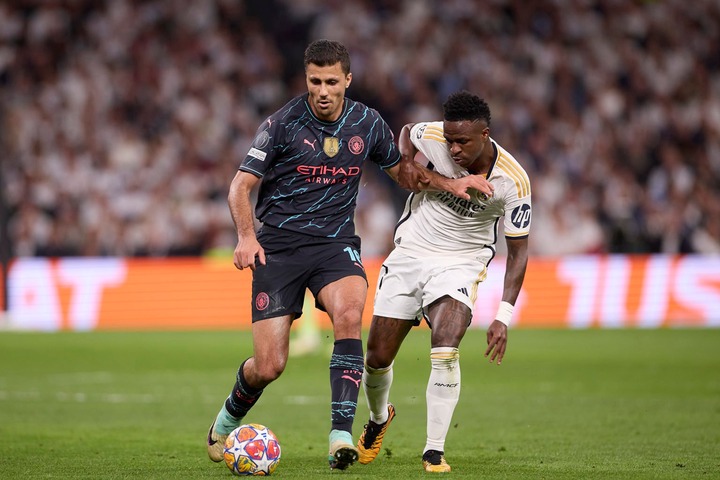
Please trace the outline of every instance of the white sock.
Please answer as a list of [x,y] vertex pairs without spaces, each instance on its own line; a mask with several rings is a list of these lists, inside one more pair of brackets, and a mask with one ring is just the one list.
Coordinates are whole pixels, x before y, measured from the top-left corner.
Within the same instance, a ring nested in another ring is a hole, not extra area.
[[393,364],[385,368],[375,369],[365,365],[362,379],[364,387],[365,395],[370,413],[370,419],[376,423],[381,424],[387,421],[388,417],[388,409],[389,393],[393,378]]
[[460,383],[461,379],[458,348],[450,347],[431,348],[431,362],[432,368],[426,392],[427,410],[427,442],[423,452],[430,450],[444,451],[445,440],[460,393]]

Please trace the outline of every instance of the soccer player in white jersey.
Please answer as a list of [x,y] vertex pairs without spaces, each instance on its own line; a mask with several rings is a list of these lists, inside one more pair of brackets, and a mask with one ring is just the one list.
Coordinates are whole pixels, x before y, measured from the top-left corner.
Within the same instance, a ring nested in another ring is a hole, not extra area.
[[432,329],[430,354],[431,370],[426,392],[427,410],[427,439],[423,452],[423,467],[428,472],[449,472],[451,468],[444,458],[445,439],[460,392],[459,345],[470,323],[478,286],[486,278],[488,265],[494,256],[500,218],[504,217],[504,233],[508,251],[502,299],[495,319],[488,328],[486,357],[500,366],[507,346],[507,328],[524,279],[528,255],[528,240],[531,218],[531,191],[528,175],[516,159],[489,136],[490,111],[486,102],[475,95],[464,91],[451,94],[443,106],[444,118],[442,122],[419,123],[404,126],[398,139],[402,157],[415,158],[419,150],[427,160],[429,168],[447,177],[456,178],[468,175],[484,175],[495,188],[491,197],[478,193],[466,201],[444,192],[420,191],[411,194],[395,231],[395,248],[382,265],[378,282],[362,380],[370,412],[370,419],[359,440],[360,463],[367,464],[378,456],[385,433],[395,414],[395,409],[388,399],[393,376],[393,361],[406,335],[424,317]]

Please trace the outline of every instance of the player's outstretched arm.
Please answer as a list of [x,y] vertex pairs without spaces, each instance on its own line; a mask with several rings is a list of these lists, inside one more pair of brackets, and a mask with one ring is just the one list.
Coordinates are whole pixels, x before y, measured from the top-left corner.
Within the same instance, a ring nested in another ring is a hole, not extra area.
[[411,141],[409,136],[410,130],[414,124],[406,124],[401,131],[398,140],[398,149],[401,155],[401,161],[396,165],[385,171],[403,188],[412,191],[415,193],[425,189],[429,179],[423,172],[428,169],[423,169],[415,160],[418,150]]
[[231,184],[228,196],[228,203],[232,217],[236,227],[238,238],[238,242],[234,251],[234,265],[241,270],[248,267],[255,271],[255,257],[257,256],[260,264],[265,265],[265,254],[256,237],[254,227],[252,207],[250,199],[250,193],[260,179],[249,173],[238,170]]
[[444,188],[435,188],[438,190],[442,190],[447,191],[458,197],[468,200],[471,198],[470,191],[475,189],[488,197],[493,197],[494,187],[483,175],[470,175],[455,179],[447,179],[436,172],[429,171],[429,175],[434,175],[444,179],[447,183]]
[[485,356],[490,358],[491,363],[497,361],[498,366],[502,363],[507,345],[507,326],[511,320],[512,309],[515,304],[523,283],[528,259],[528,238],[512,239],[505,237],[508,251],[502,301],[496,317],[487,330],[487,340],[488,346],[485,352]]
[[386,170],[391,177],[396,180],[401,187],[412,191],[416,193],[422,190],[446,191],[460,198],[470,200],[469,190],[474,189],[483,193],[489,197],[493,195],[494,187],[482,175],[471,175],[456,179],[451,179],[427,168],[416,161],[418,151],[410,138],[410,131],[414,124],[407,124],[402,128],[398,140],[398,145],[401,156],[401,160],[397,165]]
[[512,238],[506,237],[507,252],[506,267],[506,271],[504,279],[504,286],[502,300],[514,306],[523,284],[528,261],[528,237],[520,238]]

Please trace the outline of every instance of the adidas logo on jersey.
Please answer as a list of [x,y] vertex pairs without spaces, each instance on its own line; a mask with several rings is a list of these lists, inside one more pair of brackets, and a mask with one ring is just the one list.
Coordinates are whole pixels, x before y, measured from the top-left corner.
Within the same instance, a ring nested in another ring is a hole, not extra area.
[[463,294],[467,296],[469,296],[467,289],[464,286],[463,288],[459,288],[458,291]]

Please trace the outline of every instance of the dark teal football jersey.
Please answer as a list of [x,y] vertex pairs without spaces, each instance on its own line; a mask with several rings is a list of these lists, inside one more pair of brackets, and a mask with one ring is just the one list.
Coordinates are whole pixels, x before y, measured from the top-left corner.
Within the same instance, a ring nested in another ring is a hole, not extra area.
[[307,93],[292,100],[268,118],[259,128],[250,150],[238,169],[262,178],[255,213],[261,223],[303,234],[333,238],[355,236],[354,215],[362,168],[365,160],[370,160],[386,170],[400,162],[400,155],[389,127],[376,110],[345,97],[342,115],[333,123],[321,121],[311,112]]

